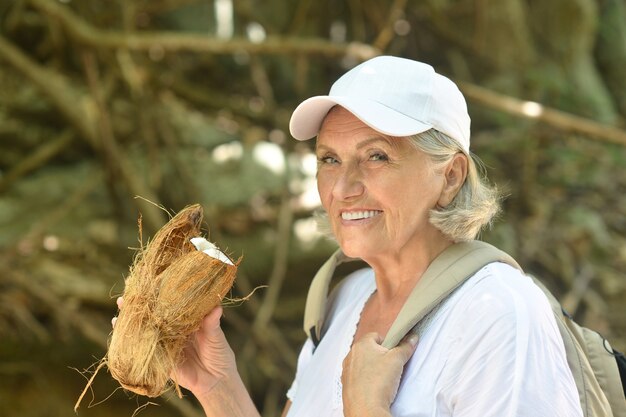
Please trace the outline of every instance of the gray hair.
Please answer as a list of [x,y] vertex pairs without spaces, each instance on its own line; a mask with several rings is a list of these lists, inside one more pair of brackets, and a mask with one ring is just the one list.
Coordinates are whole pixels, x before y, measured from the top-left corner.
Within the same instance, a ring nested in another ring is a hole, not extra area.
[[[468,156],[468,172],[464,183],[451,203],[445,207],[439,207],[430,211],[430,222],[443,233],[455,241],[465,241],[475,239],[479,234],[483,227],[491,225],[493,219],[499,213],[501,196],[496,187],[489,184],[486,178],[484,165],[473,153]],[[409,137],[411,144],[429,156],[435,170],[442,169],[452,159],[454,155],[462,151],[458,143],[447,135],[436,130],[432,129]]]

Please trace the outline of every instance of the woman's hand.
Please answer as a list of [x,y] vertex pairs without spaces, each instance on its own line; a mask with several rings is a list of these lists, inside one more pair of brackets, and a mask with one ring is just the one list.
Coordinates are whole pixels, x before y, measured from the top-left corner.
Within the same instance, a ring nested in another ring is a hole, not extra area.
[[222,314],[222,307],[218,306],[203,319],[201,326],[195,333],[191,334],[183,351],[183,361],[173,370],[171,378],[180,385],[190,390],[197,397],[203,396],[209,393],[220,380],[231,377],[238,377],[234,353],[230,347],[220,326],[220,318]]
[[[186,346],[183,351],[183,361],[177,365],[170,376],[179,385],[189,390],[197,397],[204,396],[210,392],[220,380],[230,377],[238,378],[234,353],[228,344],[220,326],[220,320],[223,310],[218,306],[207,315],[202,321],[200,328],[189,336]],[[123,300],[120,296],[117,301],[118,308],[123,309]],[[115,316],[112,320],[113,327],[117,319]]]
[[368,333],[360,340],[355,343],[343,362],[343,370],[342,375],[344,415],[348,417],[355,416],[390,416],[390,406],[396,396],[404,366],[412,355],[417,344],[417,335],[411,334],[396,347],[392,349],[387,349],[380,345],[382,339],[377,333]]

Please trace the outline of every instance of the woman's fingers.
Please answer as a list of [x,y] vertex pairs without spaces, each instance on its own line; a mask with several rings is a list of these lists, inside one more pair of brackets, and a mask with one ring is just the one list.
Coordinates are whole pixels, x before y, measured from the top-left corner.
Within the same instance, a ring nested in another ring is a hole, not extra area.
[[217,344],[212,346],[219,346],[222,342],[227,343],[221,328],[221,318],[223,311],[222,306],[217,306],[208,314],[201,321],[200,327],[196,333],[196,337],[202,344],[206,343]]
[[374,333],[370,333],[365,335],[353,345],[350,351],[344,360],[342,376],[344,412],[345,416],[357,416],[362,415],[364,411],[374,409],[387,409],[395,398],[400,381],[404,366],[414,353],[418,340],[417,335],[411,334],[405,337],[397,347],[390,349],[381,346],[382,337]]
[[400,357],[404,365],[410,359],[415,351],[419,338],[417,334],[411,332],[406,336],[403,339],[394,349]]
[[223,308],[221,306],[217,306],[207,315],[203,318],[202,327],[207,330],[212,330],[216,329],[220,327],[220,320],[223,312]]
[[[123,296],[122,298],[121,296],[116,299],[116,303],[118,307],[118,309],[121,309],[123,304]],[[114,328],[117,320],[117,316],[115,316],[111,319],[111,323],[113,329]]]

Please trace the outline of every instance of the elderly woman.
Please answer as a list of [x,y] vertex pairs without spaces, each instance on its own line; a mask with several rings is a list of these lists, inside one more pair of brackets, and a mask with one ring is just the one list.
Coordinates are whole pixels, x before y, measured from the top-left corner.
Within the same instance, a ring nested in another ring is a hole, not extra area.
[[[283,415],[292,417],[317,416],[527,416],[531,417],[582,416],[577,390],[566,361],[563,344],[547,300],[530,279],[515,269],[502,263],[489,264],[471,277],[433,312],[423,324],[419,344],[414,336],[407,337],[398,347],[388,350],[379,345],[414,287],[434,258],[455,242],[473,239],[498,211],[497,193],[482,180],[470,153],[470,121],[463,96],[453,82],[437,73],[427,64],[395,57],[377,57],[350,70],[333,85],[329,95],[307,99],[294,111],[290,126],[293,137],[302,141],[317,136],[318,188],[323,206],[339,246],[346,255],[363,259],[371,267],[352,274],[331,294],[323,339],[317,347],[308,339],[299,355],[298,368]],[[208,315],[187,349],[186,361],[177,368],[176,380],[196,395],[208,416],[254,416],[258,414],[236,370],[234,356],[219,326],[220,308]]]

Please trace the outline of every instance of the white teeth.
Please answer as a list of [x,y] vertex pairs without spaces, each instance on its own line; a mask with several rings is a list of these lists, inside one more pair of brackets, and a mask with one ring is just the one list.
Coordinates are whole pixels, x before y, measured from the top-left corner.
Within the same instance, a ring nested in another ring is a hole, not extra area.
[[371,210],[367,211],[345,212],[340,213],[343,220],[354,220],[365,219],[373,217],[381,213],[382,212],[374,210]]

